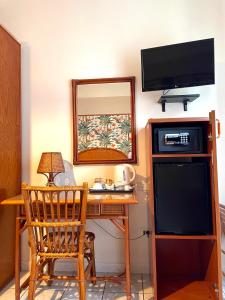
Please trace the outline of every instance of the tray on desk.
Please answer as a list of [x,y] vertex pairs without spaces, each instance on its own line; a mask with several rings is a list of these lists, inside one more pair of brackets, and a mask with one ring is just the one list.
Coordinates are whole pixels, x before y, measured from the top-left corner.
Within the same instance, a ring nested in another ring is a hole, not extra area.
[[89,193],[120,193],[118,194],[123,193],[132,193],[134,189],[133,188],[129,190],[111,190],[107,189],[109,190],[105,189],[95,189],[89,188]]

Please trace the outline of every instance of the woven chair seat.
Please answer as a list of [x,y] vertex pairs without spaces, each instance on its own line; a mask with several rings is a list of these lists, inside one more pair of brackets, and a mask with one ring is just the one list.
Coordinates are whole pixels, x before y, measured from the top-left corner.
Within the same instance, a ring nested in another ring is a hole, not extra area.
[[[40,256],[51,257],[53,256],[57,258],[58,257],[66,257],[64,256],[73,257],[77,257],[78,255],[78,245],[77,232],[73,233],[70,231],[65,233],[65,232],[60,233],[56,232],[55,233],[51,232],[46,235],[43,237],[43,241],[38,243],[38,255]],[[84,258],[89,258],[93,256],[92,251],[95,238],[95,236],[93,232],[85,232],[84,247]]]

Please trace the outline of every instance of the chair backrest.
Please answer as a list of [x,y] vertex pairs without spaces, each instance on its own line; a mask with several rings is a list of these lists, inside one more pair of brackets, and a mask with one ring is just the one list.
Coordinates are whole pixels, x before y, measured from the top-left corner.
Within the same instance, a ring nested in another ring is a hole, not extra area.
[[29,241],[32,253],[54,257],[61,253],[66,255],[64,256],[71,256],[75,253],[83,251],[85,231],[87,204],[87,198],[88,186],[85,182],[83,186],[45,187],[23,186],[22,191],[24,200],[29,237]]

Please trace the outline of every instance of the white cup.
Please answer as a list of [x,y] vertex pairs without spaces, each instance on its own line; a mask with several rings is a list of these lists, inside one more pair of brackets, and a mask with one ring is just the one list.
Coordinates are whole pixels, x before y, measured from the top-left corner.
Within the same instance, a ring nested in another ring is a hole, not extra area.
[[129,185],[130,184],[126,185],[125,184],[124,189],[125,191],[129,191],[133,188]]
[[103,187],[101,183],[94,183],[93,188],[93,189],[98,190],[104,189],[103,188]]

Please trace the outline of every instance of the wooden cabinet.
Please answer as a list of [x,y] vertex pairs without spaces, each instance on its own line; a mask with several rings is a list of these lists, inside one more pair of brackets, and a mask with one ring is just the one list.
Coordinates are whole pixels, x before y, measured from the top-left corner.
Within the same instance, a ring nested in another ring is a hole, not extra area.
[[[0,200],[20,194],[21,178],[21,112],[20,89],[20,44],[0,25]],[[16,213],[14,207],[8,207],[2,206],[0,209],[0,288],[4,286],[14,275],[14,262],[15,240],[15,219]]]
[[[182,300],[186,299],[191,300],[222,299],[221,257],[220,226],[218,199],[217,166],[216,147],[216,124],[215,113],[214,111],[209,114],[209,118],[150,119],[146,126],[147,150],[147,165],[149,180],[149,218],[152,234],[150,241],[151,243],[151,271],[155,300]],[[154,191],[154,163],[172,162],[177,161],[186,162],[207,162],[210,172],[210,194],[211,208],[210,213],[212,220],[212,232],[209,234],[192,235],[188,234],[184,235],[170,234],[157,234],[155,220],[155,205],[156,201]],[[153,136],[154,126],[162,126],[199,126],[203,127],[203,136],[205,143],[203,153],[154,153],[153,148]]]

